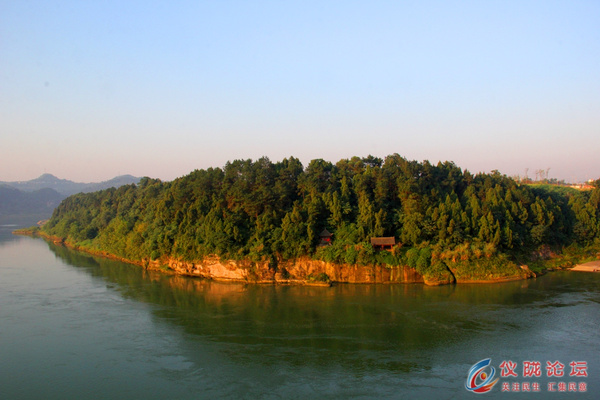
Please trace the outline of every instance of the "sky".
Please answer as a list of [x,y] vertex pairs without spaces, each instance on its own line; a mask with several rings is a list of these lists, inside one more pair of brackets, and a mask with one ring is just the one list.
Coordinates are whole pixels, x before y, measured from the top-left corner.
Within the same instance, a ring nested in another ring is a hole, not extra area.
[[333,162],[356,156],[399,154],[409,160],[450,161],[472,173],[498,171],[509,176],[534,176],[537,169],[549,170],[549,177],[574,183],[600,177],[600,1],[509,1],[325,1],[149,1],[58,1],[0,0],[0,181],[30,180],[44,173],[80,182],[103,181],[122,173],[170,180],[200,168],[223,167],[228,160],[268,158],[275,162],[294,155],[306,165],[317,157]]

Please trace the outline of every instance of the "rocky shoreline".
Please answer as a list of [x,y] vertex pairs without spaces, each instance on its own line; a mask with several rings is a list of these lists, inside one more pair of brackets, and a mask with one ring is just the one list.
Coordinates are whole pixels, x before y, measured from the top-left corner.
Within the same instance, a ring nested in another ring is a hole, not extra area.
[[364,265],[338,264],[302,257],[297,259],[280,261],[275,266],[270,262],[255,262],[247,260],[222,260],[216,256],[197,261],[185,261],[172,258],[162,258],[155,260],[145,259],[141,261],[132,260],[116,256],[112,254],[83,247],[67,242],[62,238],[51,236],[38,229],[31,228],[14,231],[15,234],[41,237],[56,244],[97,256],[108,258],[140,266],[146,269],[158,271],[165,273],[209,279],[219,281],[244,282],[258,284],[294,284],[318,286],[329,286],[334,283],[345,283],[366,284],[419,283],[431,286],[435,286],[459,283],[494,283],[526,279],[536,277],[534,273],[483,280],[474,280],[456,279],[439,281],[426,279],[413,268],[406,266],[389,267],[380,265]]

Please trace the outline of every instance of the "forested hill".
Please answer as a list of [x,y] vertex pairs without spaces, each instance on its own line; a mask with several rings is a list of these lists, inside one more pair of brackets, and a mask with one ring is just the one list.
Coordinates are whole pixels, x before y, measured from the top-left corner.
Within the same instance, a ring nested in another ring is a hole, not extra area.
[[[585,246],[598,245],[600,228],[600,188],[589,191],[532,189],[498,173],[473,175],[450,162],[433,164],[409,161],[394,153],[383,160],[375,157],[344,159],[334,164],[320,159],[314,160],[305,168],[298,159],[291,157],[275,163],[266,158],[228,162],[224,167],[197,170],[170,183],[143,177],[139,184],[71,196],[63,201],[43,229],[47,233],[91,249],[100,250],[132,260],[172,257],[192,261],[214,254],[226,259],[267,260],[282,260],[305,256],[341,263],[364,264],[411,265],[424,274],[446,271],[462,264],[474,276],[483,276],[500,264],[526,257],[542,247],[557,249],[571,245]],[[397,244],[391,251],[377,251],[370,245],[370,237],[395,236]],[[333,234],[332,246],[318,246],[320,232],[325,228]]]
[[0,182],[0,185],[8,186],[26,192],[33,192],[50,188],[63,195],[66,196],[81,192],[91,192],[106,189],[112,187],[118,187],[125,184],[137,183],[141,179],[130,175],[124,175],[118,176],[109,180],[96,183],[83,183],[75,182],[65,179],[60,179],[53,175],[46,173],[37,178],[27,181],[4,182]]
[[21,215],[31,215],[40,218],[47,218],[51,215],[53,210],[65,197],[56,191],[48,188],[38,190],[31,192],[25,192],[6,185],[0,184],[0,217],[4,216]]

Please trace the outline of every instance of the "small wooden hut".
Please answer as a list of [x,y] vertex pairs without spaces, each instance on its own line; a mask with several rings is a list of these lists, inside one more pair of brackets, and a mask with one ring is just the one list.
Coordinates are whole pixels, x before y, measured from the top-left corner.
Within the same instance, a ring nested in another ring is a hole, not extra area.
[[371,245],[376,249],[392,249],[392,247],[396,244],[395,237],[372,237],[371,240]]
[[332,238],[333,234],[331,233],[326,229],[324,229],[320,234],[320,238],[319,245],[323,246],[327,246],[332,244]]

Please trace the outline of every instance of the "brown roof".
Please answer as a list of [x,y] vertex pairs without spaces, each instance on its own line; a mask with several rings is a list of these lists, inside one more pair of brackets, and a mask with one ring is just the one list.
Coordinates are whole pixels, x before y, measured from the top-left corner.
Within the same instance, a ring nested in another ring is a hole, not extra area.
[[395,237],[372,237],[371,240],[371,245],[376,246],[391,246],[395,245]]
[[320,237],[330,237],[333,235],[326,229],[325,229],[320,233]]

